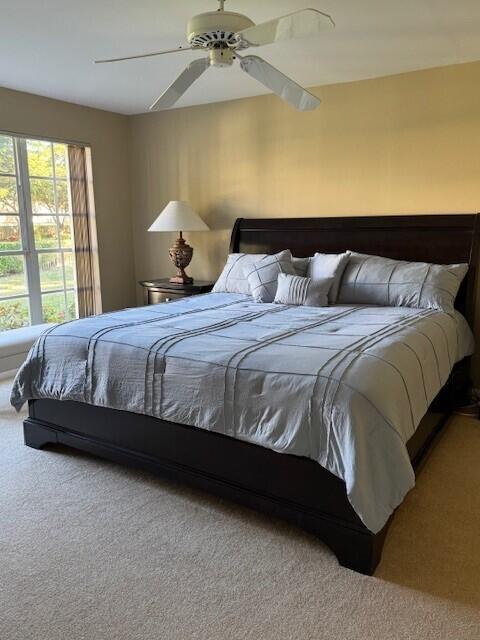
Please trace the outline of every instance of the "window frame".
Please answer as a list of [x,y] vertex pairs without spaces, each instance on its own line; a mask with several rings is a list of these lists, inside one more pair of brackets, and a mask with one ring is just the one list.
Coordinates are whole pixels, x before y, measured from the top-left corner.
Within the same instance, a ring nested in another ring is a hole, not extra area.
[[[0,303],[21,299],[27,301],[29,310],[29,324],[25,326],[45,323],[42,305],[42,296],[54,294],[63,294],[66,315],[68,311],[69,296],[73,293],[75,304],[75,317],[78,317],[78,304],[73,231],[73,215],[70,189],[67,188],[69,207],[67,212],[58,212],[57,182],[65,182],[69,187],[69,176],[68,155],[66,155],[66,176],[56,176],[54,144],[66,145],[69,143],[33,137],[26,137],[0,131],[0,135],[10,138],[13,142],[14,162],[15,174],[0,172],[0,177],[10,177],[15,179],[17,192],[18,212],[9,214],[0,210],[0,215],[18,216],[21,241],[21,249],[0,251],[0,256],[22,256],[24,260],[24,273],[27,293],[8,296],[0,295]],[[27,145],[30,140],[36,140],[50,144],[52,158],[52,176],[44,176],[30,175],[28,161],[28,150]],[[33,207],[30,186],[30,179],[42,179],[52,181],[55,213],[33,213]],[[56,254],[60,256],[63,288],[42,289],[40,267],[40,258],[41,254]],[[57,229],[58,247],[35,247],[34,216],[54,217]],[[70,217],[71,248],[62,247],[59,221],[62,216]],[[66,254],[72,255],[73,277],[73,286],[68,286],[65,261]]]

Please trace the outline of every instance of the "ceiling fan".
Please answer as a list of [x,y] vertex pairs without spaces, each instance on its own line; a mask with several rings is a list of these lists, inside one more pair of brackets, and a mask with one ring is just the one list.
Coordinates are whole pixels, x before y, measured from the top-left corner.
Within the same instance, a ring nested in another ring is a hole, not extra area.
[[156,111],[166,109],[174,105],[189,88],[210,66],[221,67],[230,67],[237,58],[242,70],[254,78],[284,100],[301,111],[312,110],[319,106],[320,100],[260,57],[253,55],[240,55],[238,51],[288,39],[313,35],[333,28],[335,24],[330,16],[315,9],[309,8],[256,25],[248,16],[224,10],[225,0],[218,0],[220,9],[194,16],[187,24],[187,37],[189,46],[183,46],[173,49],[132,56],[94,61],[98,64],[123,61],[192,50],[207,50],[210,56],[193,60],[178,77],[151,106],[149,110]]

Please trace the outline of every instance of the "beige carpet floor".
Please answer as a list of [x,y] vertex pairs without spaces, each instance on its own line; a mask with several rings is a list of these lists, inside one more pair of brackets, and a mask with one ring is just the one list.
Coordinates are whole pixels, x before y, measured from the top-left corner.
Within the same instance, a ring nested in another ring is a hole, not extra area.
[[383,559],[375,577],[365,577],[339,567],[331,552],[315,538],[285,524],[172,483],[63,448],[38,451],[23,446],[21,420],[8,405],[9,381],[0,383],[0,640],[244,640],[322,639],[337,640],[480,640],[480,422],[456,416],[424,467],[416,486],[398,511],[387,540]]

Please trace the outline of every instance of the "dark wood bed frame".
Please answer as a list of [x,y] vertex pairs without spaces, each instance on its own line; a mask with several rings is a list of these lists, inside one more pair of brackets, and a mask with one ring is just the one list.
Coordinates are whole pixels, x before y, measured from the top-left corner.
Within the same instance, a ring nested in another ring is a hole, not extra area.
[[[167,478],[181,481],[289,521],[315,534],[331,548],[343,566],[367,574],[373,573],[380,559],[388,524],[375,535],[363,525],[348,501],[344,483],[312,460],[279,453],[222,435],[141,415],[69,401],[35,400],[29,402],[29,416],[24,422],[25,444],[39,449],[50,443],[61,443],[111,460],[152,470]],[[230,248],[232,252],[273,253],[288,247],[300,258],[317,252],[336,253],[347,249],[399,259],[444,263],[469,262],[470,268],[455,303],[473,326],[476,272],[478,259],[479,215],[446,215],[273,219],[238,219],[233,229]],[[470,383],[470,363],[468,357],[455,366],[450,378],[433,403],[407,447],[415,470],[455,406],[466,399]]]

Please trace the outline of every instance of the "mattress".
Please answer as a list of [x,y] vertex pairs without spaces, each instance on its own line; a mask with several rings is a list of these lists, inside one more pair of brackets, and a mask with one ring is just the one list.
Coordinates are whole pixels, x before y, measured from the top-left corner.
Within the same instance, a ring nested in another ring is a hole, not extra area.
[[380,530],[414,484],[414,474],[406,446],[434,398],[447,380],[455,363],[473,352],[473,336],[463,316],[412,308],[337,305],[319,308],[255,303],[249,295],[212,293],[163,304],[134,308],[58,325],[47,330],[36,342],[18,373],[12,389],[11,402],[18,410],[27,399],[69,400],[143,414],[220,433],[283,453],[311,458],[345,482],[348,498],[364,524],[374,533]]

